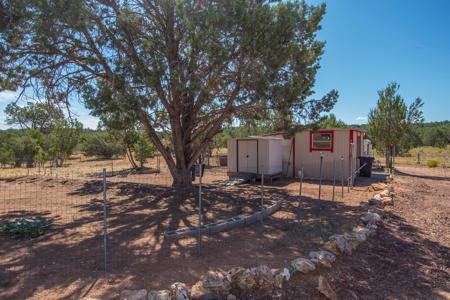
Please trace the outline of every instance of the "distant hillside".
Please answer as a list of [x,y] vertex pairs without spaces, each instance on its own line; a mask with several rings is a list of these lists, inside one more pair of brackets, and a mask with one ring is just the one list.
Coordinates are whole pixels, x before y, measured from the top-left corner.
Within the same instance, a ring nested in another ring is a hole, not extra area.
[[[448,144],[450,144],[450,119],[445,121],[431,122],[426,122],[415,127],[415,132],[413,136],[411,136],[411,142],[412,146],[416,147],[421,146],[428,146],[443,147]],[[354,124],[349,126],[351,127],[360,128],[367,131],[367,124]]]

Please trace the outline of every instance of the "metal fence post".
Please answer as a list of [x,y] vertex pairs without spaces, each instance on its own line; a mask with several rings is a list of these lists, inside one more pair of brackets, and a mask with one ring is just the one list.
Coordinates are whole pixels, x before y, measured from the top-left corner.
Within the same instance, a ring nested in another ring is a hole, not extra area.
[[299,187],[299,194],[298,207],[297,218],[298,216],[298,221],[300,221],[300,210],[301,204],[302,190],[303,176],[303,168],[302,166],[301,170],[298,175],[299,175],[300,184]]
[[264,216],[264,165],[261,169],[261,202],[260,200],[261,208],[261,220],[260,218],[261,224],[261,236],[264,232],[264,220],[263,222]]
[[341,156],[341,196],[343,200],[344,197],[344,158],[345,157]]
[[103,221],[104,229],[103,227],[104,243],[104,268],[105,272],[109,272],[108,246],[108,220],[107,222],[108,214],[107,210],[108,206],[107,192],[106,177],[106,168],[104,168],[103,171],[103,205]]
[[320,176],[319,187],[318,200],[321,200],[321,193],[322,179],[322,175],[323,159],[324,155],[323,152],[320,152]]
[[332,197],[332,201],[335,201],[335,193],[336,177],[336,162],[334,158],[333,161],[333,184]]
[[198,207],[198,251],[200,254],[201,250],[202,238],[201,232],[202,220],[202,179],[203,175],[202,164],[199,164],[199,197],[198,202],[199,200]]

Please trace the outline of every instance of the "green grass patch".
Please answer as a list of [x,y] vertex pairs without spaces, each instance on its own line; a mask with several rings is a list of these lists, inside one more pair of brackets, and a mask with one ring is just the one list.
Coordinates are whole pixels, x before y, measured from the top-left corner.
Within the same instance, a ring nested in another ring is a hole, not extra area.
[[34,238],[44,234],[51,227],[52,223],[51,221],[36,219],[28,219],[22,218],[11,222],[4,224],[0,230],[0,234],[10,236],[16,238]]
[[431,168],[434,168],[438,166],[439,164],[440,163],[436,160],[428,160],[427,162],[427,166]]

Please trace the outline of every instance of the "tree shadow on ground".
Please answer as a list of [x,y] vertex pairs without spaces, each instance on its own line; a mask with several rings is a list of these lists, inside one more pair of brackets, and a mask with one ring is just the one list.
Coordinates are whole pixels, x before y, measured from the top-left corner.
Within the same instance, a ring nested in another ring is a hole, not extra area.
[[[407,221],[393,213],[386,213],[384,226],[380,226],[377,234],[355,250],[353,255],[339,258],[336,266],[331,269],[322,269],[308,276],[294,279],[283,292],[283,296],[287,299],[293,299],[305,297],[309,299],[324,299],[317,290],[317,280],[319,273],[327,277],[341,299],[449,299],[443,294],[438,294],[437,291],[448,291],[449,265],[449,248],[423,237],[420,233],[420,229],[407,224]],[[432,266],[431,270],[423,266]]]
[[[258,224],[204,237],[201,252],[197,253],[197,242],[195,238],[177,239],[166,239],[163,234],[168,230],[197,225],[196,220],[197,194],[195,190],[187,190],[180,194],[169,187],[128,183],[109,183],[109,271],[119,279],[111,285],[107,280],[102,283],[106,288],[93,287],[91,296],[114,298],[117,291],[126,288],[165,288],[174,281],[181,281],[192,284],[209,269],[228,269],[237,265],[249,267],[262,263],[275,267],[282,267],[286,262],[297,256],[307,256],[309,251],[318,249],[323,241],[333,234],[349,230],[357,223],[357,219],[364,211],[358,206],[352,206],[326,199],[320,200],[305,196],[300,199],[284,189],[273,187],[264,188],[267,204],[283,198],[284,202],[280,210],[265,220],[263,226]],[[67,222],[58,226],[58,231],[32,240],[18,241],[3,238],[0,259],[4,273],[0,275],[7,280],[8,285],[0,288],[0,297],[7,299],[24,298],[47,291],[58,291],[54,298],[76,299],[85,294],[95,278],[103,278],[103,225],[102,220],[103,206],[101,181],[84,183],[73,190],[67,192],[67,197],[89,197],[89,201],[71,205],[79,216],[76,222]],[[259,210],[260,188],[249,185],[220,189],[211,185],[204,185],[205,222],[209,222],[238,213]],[[428,259],[421,251],[412,254],[419,261]],[[427,242],[418,240],[413,247],[417,247]]]

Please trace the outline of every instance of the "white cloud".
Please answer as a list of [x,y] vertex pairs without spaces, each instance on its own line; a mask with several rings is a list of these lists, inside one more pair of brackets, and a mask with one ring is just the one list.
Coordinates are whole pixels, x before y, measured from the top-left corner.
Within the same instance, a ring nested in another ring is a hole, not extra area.
[[367,117],[365,116],[357,116],[355,120],[359,122],[362,122],[367,121]]
[[9,90],[5,90],[0,92],[0,103],[3,102],[10,102],[16,99],[18,95],[18,93],[14,91]]

